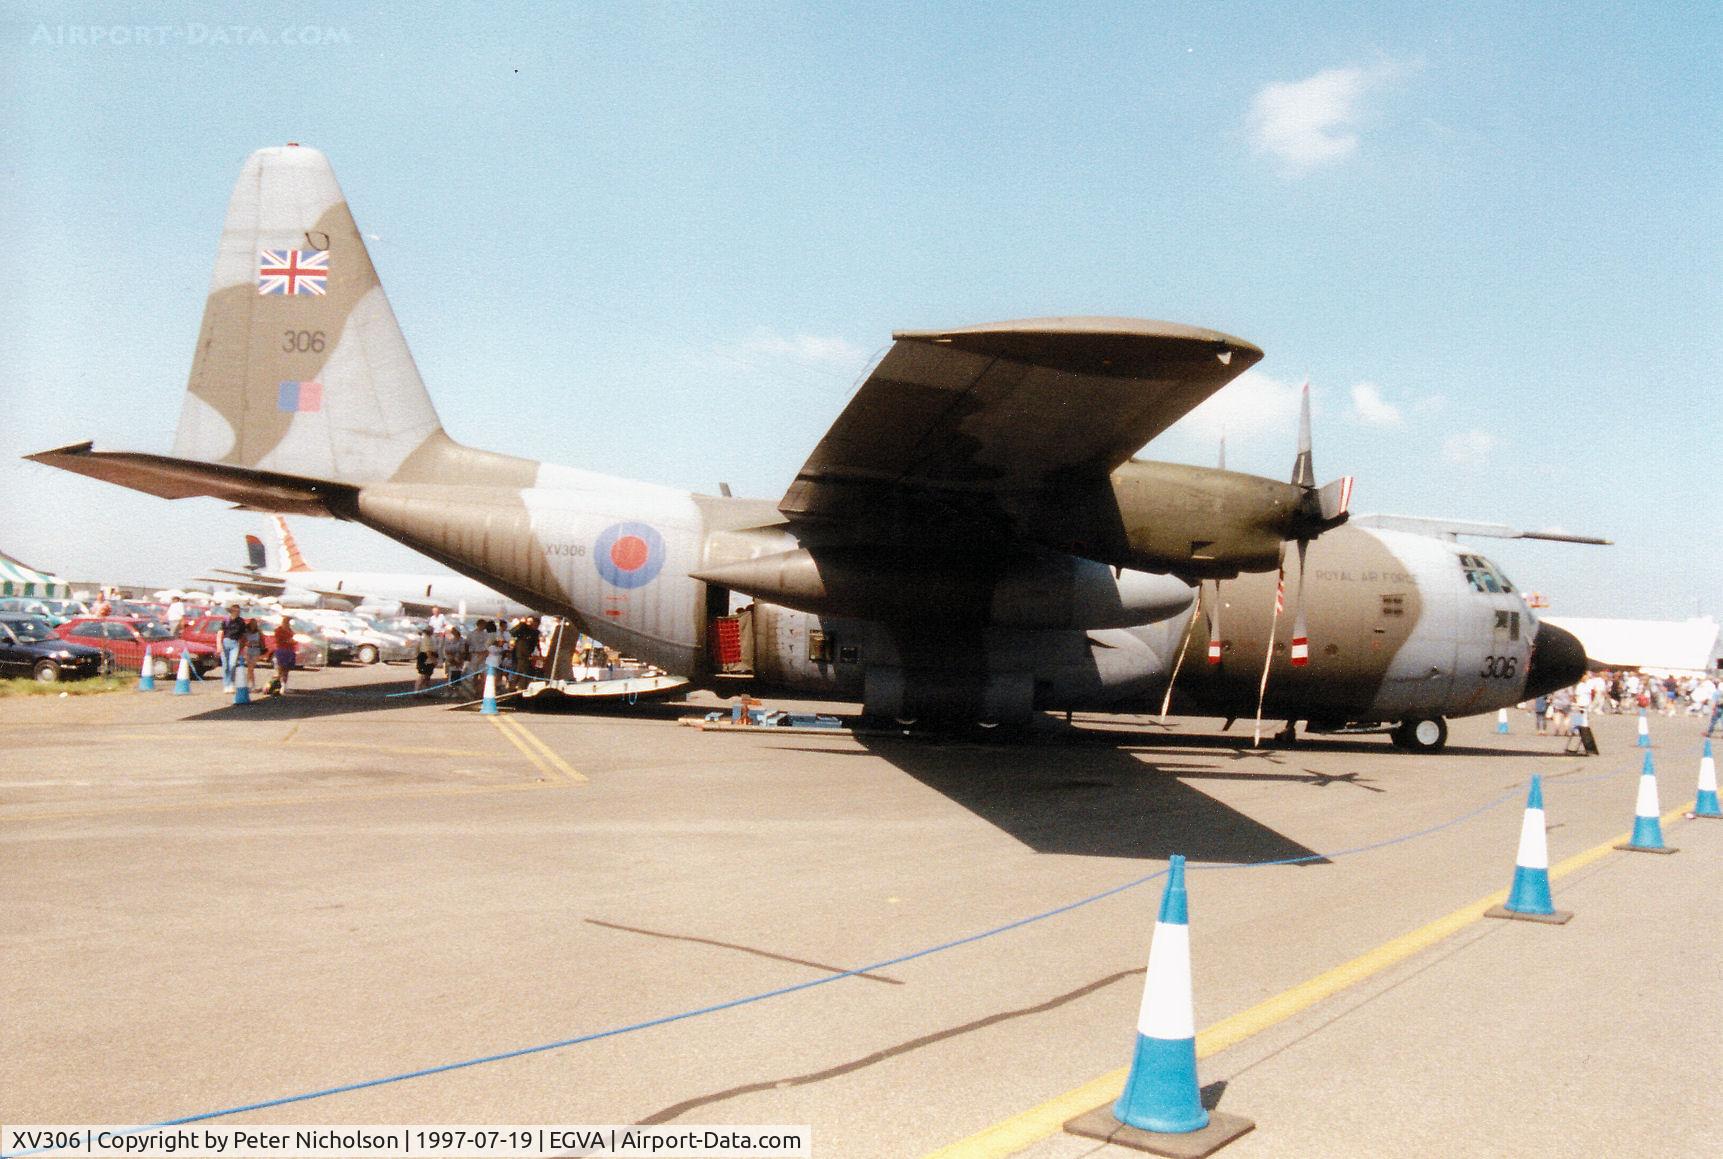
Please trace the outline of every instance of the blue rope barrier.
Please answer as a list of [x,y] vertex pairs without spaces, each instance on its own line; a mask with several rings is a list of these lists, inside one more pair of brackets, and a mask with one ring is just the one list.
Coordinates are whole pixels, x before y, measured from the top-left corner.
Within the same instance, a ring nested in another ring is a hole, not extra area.
[[[550,1042],[286,1096],[161,1121],[151,1126],[170,1127],[318,1099],[455,1071],[592,1042],[754,1004],[888,968],[981,941],[1080,909],[1160,879],[1168,872],[1162,868],[1091,895],[1002,925],[837,973],[717,1003]],[[1484,804],[1441,823],[1414,832],[1329,853],[1251,862],[1192,864],[1191,870],[1219,870],[1275,867],[1317,860],[1336,860],[1420,839],[1472,820],[1524,795],[1523,785],[1504,792]],[[1591,781],[1624,775],[1620,769],[1582,778]],[[1569,778],[1546,787],[1558,787],[1579,783]]]

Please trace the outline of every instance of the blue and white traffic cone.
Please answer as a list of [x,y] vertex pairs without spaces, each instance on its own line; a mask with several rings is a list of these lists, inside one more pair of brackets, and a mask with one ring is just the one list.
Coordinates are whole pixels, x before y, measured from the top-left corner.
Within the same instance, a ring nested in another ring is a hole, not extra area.
[[187,695],[191,693],[191,669],[188,653],[182,651],[180,656],[175,683],[173,691],[175,695]]
[[1498,712],[1496,731],[1499,734],[1505,734],[1509,733],[1509,720],[1507,708],[1500,708]]
[[1723,819],[1723,810],[1720,810],[1717,789],[1715,764],[1710,740],[1706,739],[1703,744],[1695,808],[1689,816]]
[[1187,1133],[1207,1126],[1210,1117],[1201,1104],[1197,1080],[1185,857],[1173,854],[1151,946],[1132,1065],[1124,1090],[1114,1107],[1114,1117],[1128,1125],[1159,1133]]
[[[1178,1154],[1204,1155],[1255,1127],[1252,1121],[1204,1109],[1198,1084],[1188,914],[1184,856],[1173,854],[1151,945],[1132,1063],[1121,1095],[1111,1107],[1102,1106],[1066,1124],[1071,1133],[1154,1149],[1153,1135],[1176,1135]],[[1146,1133],[1133,1140],[1123,1133],[1132,1131]]]
[[496,672],[494,662],[487,661],[482,703],[480,711],[483,715],[498,715],[498,709],[496,695]]
[[1639,781],[1634,828],[1630,842],[1616,845],[1616,849],[1632,851],[1669,854],[1677,850],[1664,844],[1661,830],[1659,800],[1652,753],[1646,752]]
[[154,664],[151,645],[146,644],[142,661],[142,666],[138,686],[138,691],[155,691]]
[[236,675],[236,680],[233,690],[233,697],[232,704],[236,706],[251,704],[249,681],[241,675]]
[[1639,709],[1637,729],[1637,746],[1643,748],[1651,748],[1648,723],[1647,710],[1643,707]]
[[1509,897],[1505,905],[1493,907],[1485,913],[1489,916],[1561,924],[1571,919],[1572,912],[1554,910],[1552,903],[1549,874],[1545,814],[1540,775],[1534,775],[1529,789],[1516,860],[1516,868]]

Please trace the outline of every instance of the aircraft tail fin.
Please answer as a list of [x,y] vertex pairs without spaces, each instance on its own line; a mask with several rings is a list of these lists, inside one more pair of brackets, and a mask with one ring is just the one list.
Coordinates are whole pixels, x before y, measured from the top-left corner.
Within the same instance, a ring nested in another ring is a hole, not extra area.
[[303,557],[291,532],[286,524],[283,516],[277,514],[272,517],[277,532],[278,552],[278,567],[288,572],[302,572],[311,570]]
[[174,447],[174,457],[280,474],[360,485],[393,479],[416,451],[447,440],[329,163],[318,150],[292,145],[258,150],[247,159],[230,201]]
[[267,562],[264,546],[261,539],[254,535],[246,534],[245,539],[247,551],[247,567],[250,573],[259,573],[267,570]]

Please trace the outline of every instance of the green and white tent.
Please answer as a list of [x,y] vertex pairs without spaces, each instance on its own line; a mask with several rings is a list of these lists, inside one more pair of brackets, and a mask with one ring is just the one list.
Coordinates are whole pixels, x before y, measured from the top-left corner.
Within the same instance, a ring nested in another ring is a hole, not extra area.
[[52,575],[30,567],[0,551],[0,596],[18,596],[48,598],[69,598],[70,586]]

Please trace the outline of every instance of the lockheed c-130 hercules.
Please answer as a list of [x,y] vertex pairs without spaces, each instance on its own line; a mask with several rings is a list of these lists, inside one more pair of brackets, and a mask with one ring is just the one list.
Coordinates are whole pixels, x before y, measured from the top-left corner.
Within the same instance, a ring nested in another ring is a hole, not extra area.
[[1576,681],[1586,666],[1578,640],[1536,617],[1495,567],[1451,542],[1403,531],[1346,525],[1351,480],[1315,486],[1306,418],[1290,483],[1221,469],[1136,460],[1132,454],[1263,356],[1253,344],[1209,329],[1124,318],[1053,318],[899,334],[778,502],[688,493],[464,446],[444,433],[327,159],[294,145],[257,151],[246,162],[230,204],[171,457],[68,446],[30,458],[163,497],[214,496],[249,508],[355,520],[532,607],[573,618],[603,642],[709,686],[738,671],[764,686],[862,703],[870,716],[1024,724],[1043,709],[1136,711],[1161,701],[1176,673],[1177,707],[1200,714],[1308,721],[1313,729],[1389,723],[1403,748],[1439,749],[1451,716],[1491,711]]

